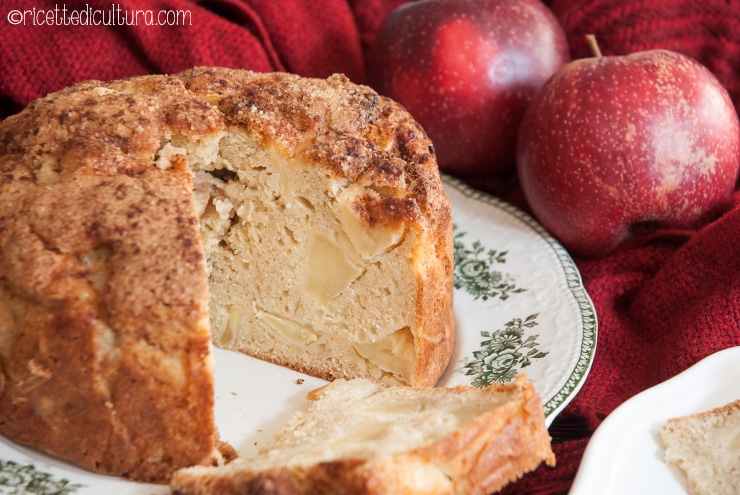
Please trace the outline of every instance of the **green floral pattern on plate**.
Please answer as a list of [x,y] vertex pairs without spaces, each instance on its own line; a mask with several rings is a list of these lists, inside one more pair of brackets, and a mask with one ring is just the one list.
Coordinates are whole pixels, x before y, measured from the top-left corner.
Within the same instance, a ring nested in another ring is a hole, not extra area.
[[[525,367],[531,364],[531,360],[544,357],[549,353],[540,351],[535,347],[537,335],[530,335],[525,338],[524,329],[536,326],[536,313],[524,319],[515,318],[506,323],[504,328],[493,332],[482,330],[481,335],[484,339],[480,344],[481,348],[473,353],[473,359],[467,362],[461,371],[466,375],[474,377],[472,385],[482,388],[491,385],[494,381],[503,384],[512,380]],[[527,290],[517,287],[515,279],[510,275],[494,268],[499,265],[505,264],[508,251],[488,248],[479,240],[475,240],[468,247],[463,239],[468,233],[458,231],[458,226],[454,224],[454,288],[466,291],[475,299],[485,301],[496,298],[503,302],[513,294],[519,294]]]
[[41,495],[67,495],[76,493],[78,489],[85,485],[71,483],[66,479],[56,480],[52,474],[40,471],[32,464],[22,464],[12,461],[4,461],[0,458],[0,495],[24,495],[28,494]]
[[466,232],[458,232],[455,224],[454,245],[454,288],[459,289],[464,289],[477,299],[487,300],[491,298],[508,299],[511,294],[524,292],[526,289],[516,287],[515,282],[512,277],[494,269],[495,265],[506,263],[507,251],[499,251],[485,248],[479,240],[474,241],[469,248],[463,241]]
[[524,338],[524,329],[536,326],[537,314],[533,314],[524,319],[516,318],[506,323],[504,328],[493,332],[482,331],[481,336],[485,338],[481,343],[481,349],[473,352],[473,359],[467,362],[463,367],[464,373],[469,376],[475,376],[472,385],[482,388],[490,386],[494,381],[503,384],[509,382],[519,373],[521,368],[529,366],[533,359],[544,358],[548,353],[537,349],[537,335],[530,335]]
[[[572,332],[579,334],[580,342],[577,349],[569,349],[576,352],[576,359],[571,368],[562,372],[566,374],[566,379],[554,392],[543,397],[545,415],[550,420],[570,401],[580,388],[591,367],[596,347],[598,323],[594,306],[584,287],[577,267],[567,251],[533,218],[516,207],[496,197],[470,187],[459,179],[443,174],[443,181],[453,204],[453,214],[457,224],[462,222],[465,232],[490,225],[475,220],[476,215],[513,219],[513,223],[518,223],[519,241],[531,237],[531,243],[537,239],[545,244],[545,248],[538,248],[541,255],[547,254],[552,261],[551,268],[562,270],[566,292],[559,292],[558,303],[576,304],[577,314],[570,318],[568,336],[572,336]],[[505,259],[478,240],[479,245],[473,243],[468,247],[464,245],[462,237],[455,232],[455,259],[469,259],[477,257],[488,264],[489,268],[502,259],[506,262],[516,253],[504,250]],[[490,330],[477,331],[483,338],[477,350],[467,351],[456,370],[456,374],[467,375],[475,365],[476,357],[470,358],[471,352],[480,356],[490,352],[489,361],[493,362],[497,350],[488,349],[487,338],[483,333]],[[469,293],[478,302],[484,301],[482,295],[476,298],[477,285],[466,283],[470,275],[477,272],[471,267],[465,270],[456,267],[455,284],[458,291],[468,292],[467,287],[475,288]],[[519,298],[507,297],[514,291],[508,290],[505,298],[490,299],[497,305],[504,306]],[[534,348],[527,348],[527,354],[537,347],[536,340],[538,336],[525,336],[522,332],[522,344],[535,342]],[[537,313],[542,319],[544,308],[534,307],[525,314]],[[543,351],[538,350],[530,356],[522,356],[528,364]],[[502,274],[502,278],[516,287],[516,281]],[[551,349],[545,348],[546,360],[552,357]],[[498,373],[503,380],[506,373],[502,367]],[[541,290],[540,286],[531,289],[534,295]],[[552,310],[548,310],[548,318],[552,320]],[[520,361],[513,365],[521,368]],[[483,378],[475,377],[482,383]],[[558,363],[558,357],[552,363]],[[467,376],[476,376],[474,372]],[[551,332],[549,325],[546,332]]]

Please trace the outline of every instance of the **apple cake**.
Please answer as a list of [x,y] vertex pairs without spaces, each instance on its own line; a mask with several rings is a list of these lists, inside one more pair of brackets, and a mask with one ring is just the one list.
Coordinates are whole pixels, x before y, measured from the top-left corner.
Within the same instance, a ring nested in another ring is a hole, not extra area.
[[740,399],[713,409],[680,417],[670,418],[660,430],[660,434],[666,461],[686,474],[689,495],[736,495],[740,486]]
[[401,106],[337,74],[322,81],[283,73],[264,73],[216,68],[195,68],[176,75],[141,76],[112,82],[87,81],[39,99],[0,126],[0,433],[17,442],[30,445],[96,471],[149,481],[167,481],[175,468],[221,463],[233,453],[219,442],[213,418],[213,344],[327,379],[362,377],[380,383],[433,387],[450,359],[454,337],[452,310],[452,222],[432,146],[422,129]]
[[252,459],[238,459],[227,465],[218,467],[197,466],[177,471],[173,476],[171,486],[175,495],[386,495],[390,494],[459,495],[487,495],[499,490],[545,462],[552,467],[555,463],[540,397],[524,374],[507,385],[494,384],[484,390],[464,385],[452,388],[415,389],[403,386],[383,387],[365,379],[337,380],[319,390],[318,396],[305,412],[296,412],[276,437],[273,443]]

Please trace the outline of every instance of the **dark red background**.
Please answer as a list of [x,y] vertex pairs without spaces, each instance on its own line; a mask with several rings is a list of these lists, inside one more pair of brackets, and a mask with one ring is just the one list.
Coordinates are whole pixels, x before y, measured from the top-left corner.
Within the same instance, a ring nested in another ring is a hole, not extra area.
[[[263,71],[282,70],[319,77],[342,71],[356,82],[365,82],[364,54],[383,18],[403,0],[182,0],[116,1],[122,9],[179,9],[191,12],[192,25],[157,28],[150,26],[33,26],[29,15],[25,26],[7,22],[10,10],[72,8],[110,9],[110,1],[3,0],[0,10],[0,119],[16,112],[37,97],[84,79],[112,79],[141,74],[176,72],[195,65],[214,65]],[[577,398],[555,419],[551,429],[558,467],[544,467],[504,490],[508,493],[567,494],[591,433],[611,411],[631,396],[672,376],[718,350],[740,344],[740,195],[736,194],[715,220],[694,230],[662,230],[637,238],[610,254],[589,260],[575,258],[585,285],[594,302],[599,320],[598,344],[593,368]],[[690,55],[706,65],[727,88],[736,104],[740,104],[740,0],[551,0],[550,5],[566,30],[574,57],[589,56],[583,35],[594,32],[605,55],[626,53],[651,48],[668,48]],[[488,186],[494,189],[499,185],[489,179]]]

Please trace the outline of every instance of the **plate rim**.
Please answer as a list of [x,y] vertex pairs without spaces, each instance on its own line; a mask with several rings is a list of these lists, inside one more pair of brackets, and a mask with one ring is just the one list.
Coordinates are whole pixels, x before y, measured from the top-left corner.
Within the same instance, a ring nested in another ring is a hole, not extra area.
[[[570,489],[568,495],[584,495],[593,493],[594,477],[609,481],[614,476],[617,463],[617,448],[623,449],[623,444],[612,445],[612,449],[606,451],[606,455],[600,456],[600,461],[595,463],[594,452],[604,451],[602,445],[607,441],[613,428],[618,426],[626,419],[642,408],[644,402],[654,403],[677,388],[683,388],[684,381],[691,381],[719,367],[721,364],[740,357],[740,346],[734,346],[718,350],[704,357],[679,373],[636,394],[624,401],[607,416],[595,430],[588,443]],[[600,467],[608,463],[609,469],[600,469]],[[608,494],[613,492],[603,490],[598,493]],[[678,413],[674,416],[682,416],[684,413]],[[649,430],[645,430],[645,435],[650,434]]]
[[569,402],[577,395],[589,373],[594,360],[598,336],[598,319],[594,304],[586,290],[580,273],[574,260],[563,246],[534,218],[526,212],[512,204],[492,194],[476,189],[459,178],[445,173],[440,173],[444,185],[452,187],[464,196],[501,210],[515,218],[540,236],[554,253],[564,274],[568,290],[573,297],[578,307],[580,315],[581,345],[576,363],[562,387],[543,405],[548,426]]

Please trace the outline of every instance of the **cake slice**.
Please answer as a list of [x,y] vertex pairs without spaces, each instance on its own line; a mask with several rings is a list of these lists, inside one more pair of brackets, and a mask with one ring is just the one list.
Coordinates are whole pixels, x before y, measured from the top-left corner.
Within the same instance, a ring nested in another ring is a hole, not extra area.
[[486,495],[496,491],[538,467],[543,461],[552,466],[555,461],[545,423],[541,400],[525,376],[521,375],[508,385],[495,384],[486,389],[463,386],[422,390],[405,387],[382,387],[365,379],[338,380],[318,390],[318,399],[304,412],[296,413],[276,436],[274,442],[253,459],[238,459],[223,467],[192,467],[175,472],[170,485],[176,495],[254,495],[345,494],[360,495],[405,494]]
[[689,494],[694,495],[736,495],[740,486],[740,400],[719,407],[695,414],[669,419],[660,431],[660,435],[665,448],[665,460],[685,473],[688,482]]

